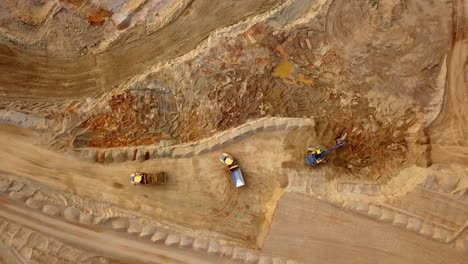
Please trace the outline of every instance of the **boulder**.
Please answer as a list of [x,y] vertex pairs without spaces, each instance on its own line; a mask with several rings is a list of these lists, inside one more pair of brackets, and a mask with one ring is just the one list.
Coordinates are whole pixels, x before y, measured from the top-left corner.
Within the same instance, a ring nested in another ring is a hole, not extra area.
[[39,233],[33,232],[28,239],[27,244],[30,248],[34,248],[39,250],[41,251],[45,251],[49,242],[47,238]]
[[156,231],[156,227],[152,225],[146,225],[144,226],[143,226],[140,235],[139,233],[139,237],[144,238],[148,238],[152,236]]
[[155,243],[161,243],[166,240],[167,235],[168,236],[167,232],[162,231],[158,230],[157,230],[151,238],[151,241]]
[[275,131],[276,129],[276,120],[272,118],[270,119],[265,120],[263,124],[264,128],[263,131],[267,131],[267,132],[271,131]]
[[228,246],[221,246],[221,255],[229,258],[233,255],[233,251],[234,249],[232,247]]
[[29,229],[25,228],[20,228],[14,235],[14,236],[11,242],[11,246],[17,250],[22,248],[27,245],[27,242],[32,233],[33,232]]
[[138,162],[142,162],[145,161],[145,157],[146,149],[144,148],[138,148],[137,151],[136,155],[136,159]]
[[225,147],[229,145],[233,142],[229,134],[227,133],[225,133],[223,134],[217,138],[218,141],[220,146],[223,147]]
[[52,216],[56,216],[60,215],[60,211],[61,212],[60,208],[54,205],[45,205],[42,210],[45,214]]
[[438,228],[434,228],[433,237],[435,239],[444,242],[446,242],[449,236],[447,231],[444,229],[440,227],[436,227]]
[[210,151],[214,151],[219,149],[221,147],[220,142],[218,139],[219,138],[211,138],[208,142],[209,149]]
[[286,128],[288,129],[299,128],[299,119],[297,118],[291,118],[290,120],[289,118]]
[[43,206],[43,202],[38,200],[36,200],[32,198],[28,198],[26,201],[26,205],[30,208],[35,209],[37,210],[42,208]]
[[48,244],[47,247],[46,253],[50,254],[51,255],[58,255],[58,252],[63,245],[62,243],[54,239],[50,239]]
[[80,151],[80,158],[85,161],[92,162],[97,162],[97,150],[95,149],[85,149]]
[[80,213],[81,213],[79,209],[74,207],[66,207],[63,213],[64,218],[69,221],[75,222],[79,222],[80,217]]
[[194,154],[197,155],[201,155],[206,153],[209,152],[209,147],[207,142],[205,142],[198,144],[194,149]]
[[353,186],[353,187],[351,191],[352,193],[356,193],[358,194],[363,193],[363,189],[361,185],[359,184],[355,184],[351,186]]
[[11,192],[9,193],[9,197],[14,200],[23,201],[25,201],[29,196],[28,197],[27,193],[20,191],[16,192]]
[[127,231],[127,229],[129,225],[129,220],[126,218],[114,218],[116,219],[112,219],[111,224],[112,229],[119,231]]
[[375,218],[379,218],[381,214],[381,212],[380,207],[374,205],[370,205],[369,208],[368,215]]
[[264,255],[262,255],[259,257],[258,264],[272,264],[273,262],[273,261],[272,257]]
[[79,223],[81,224],[88,225],[92,225],[93,223],[93,215],[87,213],[81,212],[83,213],[80,213],[79,219]]
[[181,147],[175,148],[173,152],[172,153],[172,157],[175,158],[185,158],[193,156],[194,152],[194,147],[190,146],[185,146]]
[[164,243],[169,246],[178,246],[180,242],[180,235],[177,233],[170,233],[167,237]]
[[104,159],[103,163],[105,164],[109,164],[113,162],[113,155],[112,157],[113,153],[112,154],[113,150],[108,150],[106,151],[105,151],[104,155]]
[[381,215],[379,219],[384,222],[391,223],[393,222],[394,216],[394,212],[388,209],[384,208],[382,208],[381,213]]
[[209,254],[213,254],[216,255],[220,254],[220,246],[219,242],[215,241],[216,240],[211,240],[209,244],[208,251]]
[[251,133],[258,133],[262,131],[263,131],[264,127],[263,121],[259,120],[258,120],[254,122],[253,122],[249,125],[251,126],[250,130],[253,132]]
[[154,146],[149,146],[151,147],[147,147],[147,150],[149,154],[149,158],[151,159],[158,158],[158,148]]
[[207,251],[207,250],[209,246],[209,241],[202,239],[196,238],[193,244],[193,248],[196,250],[203,251]]
[[252,263],[250,264],[258,263],[259,257],[259,255],[257,251],[249,250],[247,250],[245,258],[245,263]]
[[288,121],[287,118],[277,118],[276,121],[276,129],[278,130],[282,130],[286,129],[287,125],[288,125]]
[[125,150],[127,154],[126,155],[128,161],[132,161],[136,159],[136,156],[135,149],[131,148],[129,148]]
[[142,230],[142,226],[140,222],[136,219],[130,219],[129,224],[129,228],[128,226],[127,232],[133,235],[135,235],[140,234]]
[[73,263],[78,263],[78,261],[82,255],[84,253],[76,249],[66,245],[64,245],[59,249],[58,256],[61,258],[69,261]]
[[247,250],[243,248],[234,248],[233,253],[232,259],[237,260],[239,260],[241,262],[245,262],[247,253]]
[[124,149],[117,148],[112,150],[112,158],[114,162],[125,162],[127,159],[127,151]]
[[192,246],[193,242],[194,241],[192,237],[187,236],[183,235],[181,235],[180,240],[180,247],[184,248],[188,248]]
[[8,190],[11,191],[17,192],[21,190],[24,186],[24,183],[18,181],[14,181],[10,186]]
[[157,150],[157,153],[158,157],[171,157],[172,153],[174,150],[174,148],[172,147],[164,147],[166,148],[161,148]]
[[369,204],[365,202],[361,201],[358,201],[357,204],[356,210],[361,213],[367,213],[369,209]]
[[312,119],[300,119],[299,122],[299,127],[303,128],[304,127],[311,127],[315,126],[315,121]]
[[416,218],[410,218],[408,219],[408,223],[406,227],[406,228],[412,231],[418,232],[421,228],[422,223],[420,219]]
[[420,232],[420,234],[427,236],[432,236],[434,232],[434,228],[433,225],[432,225],[428,223],[423,223],[419,232]]
[[393,224],[400,227],[405,227],[408,223],[408,217],[405,215],[400,213],[396,213],[394,219]]

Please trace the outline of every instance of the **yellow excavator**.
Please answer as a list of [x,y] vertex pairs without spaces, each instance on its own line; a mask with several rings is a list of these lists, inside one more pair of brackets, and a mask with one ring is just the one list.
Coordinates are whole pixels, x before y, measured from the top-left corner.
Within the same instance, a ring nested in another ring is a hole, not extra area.
[[314,167],[320,163],[326,163],[326,161],[325,157],[329,155],[331,152],[336,150],[344,146],[345,144],[344,138],[345,139],[347,135],[347,133],[343,130],[337,138],[335,138],[336,145],[330,148],[331,149],[315,148],[308,148],[307,154],[305,157],[306,164],[311,167]]

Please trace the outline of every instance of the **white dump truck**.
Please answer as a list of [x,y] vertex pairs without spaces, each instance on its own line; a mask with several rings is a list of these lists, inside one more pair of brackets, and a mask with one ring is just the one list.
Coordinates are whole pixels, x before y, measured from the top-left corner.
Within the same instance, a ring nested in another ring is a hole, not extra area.
[[222,153],[220,157],[220,161],[227,167],[231,176],[233,183],[236,188],[246,185],[245,184],[241,170],[235,159],[230,155],[226,153]]

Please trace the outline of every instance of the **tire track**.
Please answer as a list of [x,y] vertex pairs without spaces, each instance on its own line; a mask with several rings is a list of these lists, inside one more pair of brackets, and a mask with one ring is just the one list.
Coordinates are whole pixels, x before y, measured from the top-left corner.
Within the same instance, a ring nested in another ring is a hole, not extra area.
[[248,17],[262,13],[275,7],[283,2],[282,0],[263,0],[253,1],[249,0],[225,1],[195,0],[192,4],[191,9],[170,24],[151,35],[134,42],[112,48],[95,56],[87,56],[75,58],[59,58],[36,56],[2,46],[0,46],[0,97],[46,98],[59,98],[66,99],[87,97],[101,94],[114,88],[136,74],[140,73],[150,66],[187,53],[195,47],[214,30],[234,24]]
[[180,251],[147,243],[126,237],[113,232],[107,231],[103,232],[82,228],[26,209],[19,205],[7,202],[4,199],[0,204],[0,216],[10,221],[56,238],[70,245],[79,247],[94,252],[98,252],[111,258],[117,258],[123,261],[129,261],[129,263],[135,263],[135,261],[147,263],[213,263],[214,259],[210,257],[185,251]]

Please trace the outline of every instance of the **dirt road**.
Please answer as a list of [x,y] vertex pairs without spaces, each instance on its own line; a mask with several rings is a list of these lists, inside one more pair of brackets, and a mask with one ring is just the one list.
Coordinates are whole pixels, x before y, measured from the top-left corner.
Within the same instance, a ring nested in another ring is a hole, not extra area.
[[157,245],[113,232],[87,229],[52,218],[48,217],[43,214],[35,212],[11,201],[2,199],[0,203],[0,217],[5,218],[7,220],[56,238],[68,244],[82,249],[101,254],[106,257],[117,259],[120,261],[131,263],[156,263],[160,264],[165,263],[232,263],[227,259],[223,259],[205,254],[196,252],[192,250],[180,250],[162,245]]
[[[213,231],[227,236],[230,240],[254,246],[262,232],[266,232],[269,222],[267,215],[271,213],[277,200],[281,182],[288,178],[282,172],[283,162],[294,159],[293,154],[304,148],[302,143],[309,140],[310,134],[304,130],[265,132],[257,134],[222,149],[192,158],[170,159],[166,158],[149,160],[142,163],[136,162],[128,162],[106,166],[82,162],[72,157],[50,151],[35,145],[30,141],[34,136],[27,130],[2,125],[0,136],[4,141],[0,147],[1,160],[0,165],[5,173],[37,181],[54,189],[75,194],[82,198],[106,202],[147,215],[147,216],[177,224],[189,228]],[[218,159],[221,151],[225,151],[237,157],[243,170],[247,186],[240,189],[234,189],[228,173]],[[128,175],[135,171],[165,171],[169,174],[167,186],[132,186],[128,181]],[[293,137],[295,142],[285,142]],[[260,156],[263,163],[257,163]]]
[[306,263],[357,263],[361,264],[370,263],[406,263],[410,264],[419,263],[466,263],[468,259],[466,255],[443,243],[439,243],[414,233],[346,211],[329,204],[304,195],[287,193],[279,202],[271,228],[270,232],[266,239],[263,251],[268,254],[274,253],[280,255]]
[[467,165],[468,161],[468,125],[468,89],[468,2],[464,0],[457,0],[453,2],[452,46],[448,56],[447,64],[448,68],[447,73],[447,83],[443,106],[439,116],[430,127],[430,132],[432,148],[432,158],[433,162],[443,164],[455,163]]
[[100,54],[73,58],[67,58],[45,57],[28,54],[22,51],[12,50],[6,47],[0,47],[0,96],[31,98],[56,98],[69,99],[97,95],[109,90],[120,84],[127,79],[143,71],[148,67],[184,54],[194,48],[214,30],[228,26],[248,17],[264,12],[281,3],[281,0],[266,0],[252,1],[248,0],[228,1],[195,0],[187,10],[175,21],[151,35],[143,37],[137,41],[116,46]]

